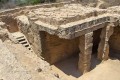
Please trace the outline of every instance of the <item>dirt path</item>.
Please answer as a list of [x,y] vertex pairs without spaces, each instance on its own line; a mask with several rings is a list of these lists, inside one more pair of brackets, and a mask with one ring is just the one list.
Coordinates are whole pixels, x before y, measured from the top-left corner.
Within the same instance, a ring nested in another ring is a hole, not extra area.
[[97,61],[96,57],[94,54],[92,57],[92,69],[94,69],[89,72],[81,76],[81,75],[78,70],[77,67],[77,62],[78,58],[77,57],[73,57],[65,60],[61,62],[57,63],[54,65],[52,65],[52,70],[57,73],[62,77],[66,79],[67,80],[120,80],[120,61],[118,60],[110,60],[103,62],[99,63],[101,62]]
[[36,53],[31,53],[31,52],[27,50],[29,49],[24,48],[22,45],[18,44],[14,44],[10,42],[5,42],[6,47],[10,50],[10,52],[14,54],[16,58],[20,63],[23,67],[24,66],[29,73],[32,77],[31,80],[50,80],[48,79],[53,80],[60,80],[58,78],[53,75],[55,74],[50,71],[50,67],[49,64],[38,57],[36,57],[38,56],[34,54]]
[[106,61],[97,66],[95,69],[88,73],[87,73],[77,80],[120,80],[120,61],[118,60],[109,60],[107,61]]

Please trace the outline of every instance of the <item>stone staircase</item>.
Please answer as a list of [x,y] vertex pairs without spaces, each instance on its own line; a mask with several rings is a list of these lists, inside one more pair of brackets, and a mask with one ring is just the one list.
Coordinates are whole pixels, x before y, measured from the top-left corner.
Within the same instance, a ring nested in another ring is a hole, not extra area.
[[20,32],[14,32],[16,33],[11,33],[12,37],[20,44],[21,44],[32,52],[33,52],[33,48],[32,50],[31,46],[28,41],[24,34]]

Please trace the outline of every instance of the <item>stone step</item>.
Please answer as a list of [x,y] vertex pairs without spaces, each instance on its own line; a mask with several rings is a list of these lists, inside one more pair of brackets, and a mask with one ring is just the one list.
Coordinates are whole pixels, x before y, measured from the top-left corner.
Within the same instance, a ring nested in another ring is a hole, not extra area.
[[14,32],[16,33],[12,33],[13,38],[15,38],[19,43],[20,44],[21,44],[32,52],[33,52],[33,51],[30,44],[29,43],[27,39],[23,33],[19,32]]
[[27,40],[24,38],[20,39],[16,39],[20,42],[25,41]]
[[21,37],[13,37],[16,38],[18,40],[26,38],[23,36],[19,36]]
[[13,32],[15,33],[11,33],[13,37],[17,38],[20,37],[24,36],[25,35],[20,32]]
[[27,44],[27,41],[20,41],[22,42],[18,42],[21,44]]
[[20,39],[25,37],[23,36],[19,36],[21,37],[16,37],[16,39]]
[[22,46],[29,47],[29,44],[25,44]]

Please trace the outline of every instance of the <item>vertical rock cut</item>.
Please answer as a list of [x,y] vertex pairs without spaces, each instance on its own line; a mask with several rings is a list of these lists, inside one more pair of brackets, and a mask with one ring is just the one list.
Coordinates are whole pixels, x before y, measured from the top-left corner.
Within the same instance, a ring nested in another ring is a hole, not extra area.
[[80,52],[79,57],[78,67],[81,73],[83,73],[83,74],[89,71],[90,69],[91,61],[90,63],[91,59],[91,57],[93,42],[92,43],[93,39],[93,32],[89,32],[91,33],[88,33],[82,36],[80,36],[79,41],[79,46],[81,54]]
[[110,37],[113,33],[114,29],[114,25],[110,24],[107,25],[107,26],[103,28],[100,36],[101,40],[99,44],[98,51],[98,59],[103,60],[107,60],[109,57],[109,43],[108,42]]

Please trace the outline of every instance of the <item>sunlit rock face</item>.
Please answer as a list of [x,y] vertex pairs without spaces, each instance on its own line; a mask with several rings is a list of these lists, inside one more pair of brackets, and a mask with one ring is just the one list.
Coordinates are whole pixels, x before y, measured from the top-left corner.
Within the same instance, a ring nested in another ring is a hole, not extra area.
[[75,2],[79,2],[84,5],[87,5],[93,7],[106,8],[113,6],[115,6],[120,5],[120,0],[56,0],[57,2],[61,2],[66,1],[64,2],[70,1]]

